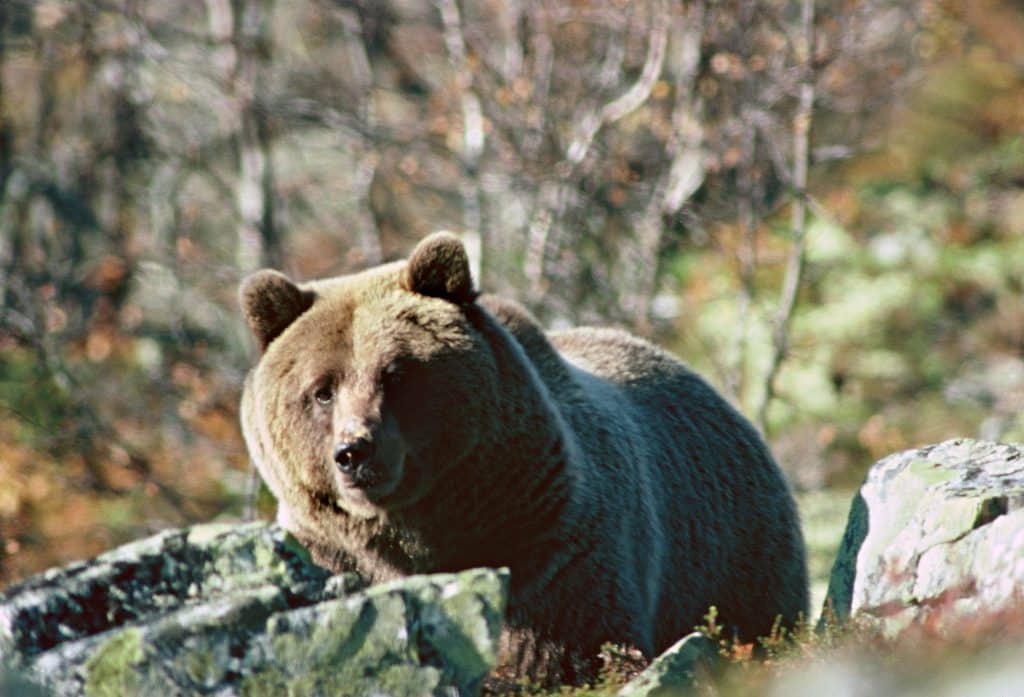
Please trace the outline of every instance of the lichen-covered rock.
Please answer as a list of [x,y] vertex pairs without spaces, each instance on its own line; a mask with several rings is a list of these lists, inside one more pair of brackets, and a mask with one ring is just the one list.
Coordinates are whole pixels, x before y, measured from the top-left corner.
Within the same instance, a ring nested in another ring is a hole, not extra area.
[[715,642],[699,632],[693,632],[680,640],[658,657],[642,672],[620,689],[617,697],[680,697],[694,692],[702,675],[714,669],[718,661],[718,650]]
[[48,572],[10,589],[0,600],[0,656],[27,677],[34,677],[56,694],[101,696],[166,694],[251,695],[392,695],[473,694],[494,663],[507,592],[507,573],[488,570],[408,578],[360,591],[360,581],[351,575],[334,576],[312,563],[306,550],[277,526],[260,523],[238,526],[205,526],[165,532],[85,562]]
[[832,573],[826,602],[841,621],[855,615],[892,637],[910,627],[924,625],[940,631],[954,628],[963,620],[1007,611],[1022,601],[1024,574],[1024,446],[968,440],[956,440],[896,454],[875,463],[854,499],[846,530]]
[[0,653],[15,651],[20,656],[31,657],[140,619],[166,613],[223,596],[260,588],[273,588],[280,593],[282,607],[316,601],[330,573],[314,565],[305,550],[284,531],[273,526],[258,523],[239,526],[206,525],[184,530],[171,530],[118,548],[91,560],[48,571],[9,589],[0,605]]

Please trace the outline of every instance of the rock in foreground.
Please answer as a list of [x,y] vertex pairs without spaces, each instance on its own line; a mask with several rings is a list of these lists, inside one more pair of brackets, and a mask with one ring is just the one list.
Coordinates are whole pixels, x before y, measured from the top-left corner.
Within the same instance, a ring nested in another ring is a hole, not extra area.
[[0,600],[0,657],[57,694],[116,695],[184,694],[209,695],[398,695],[474,694],[495,661],[507,593],[507,573],[489,570],[412,577],[362,590],[355,576],[333,576],[312,563],[304,548],[277,526],[259,523],[238,526],[210,525],[168,532],[119,548],[92,560],[49,571],[12,588]]
[[940,631],[954,631],[964,623],[1009,612],[1019,607],[1024,580],[1024,447],[971,440],[955,440],[886,457],[871,468],[853,503],[844,536],[831,576],[827,600],[840,620],[855,616],[873,624],[889,637],[915,626]]
[[718,648],[713,640],[698,632],[694,632],[681,639],[652,662],[650,666],[628,683],[617,693],[617,697],[683,697],[695,693],[700,679],[706,679],[719,662]]

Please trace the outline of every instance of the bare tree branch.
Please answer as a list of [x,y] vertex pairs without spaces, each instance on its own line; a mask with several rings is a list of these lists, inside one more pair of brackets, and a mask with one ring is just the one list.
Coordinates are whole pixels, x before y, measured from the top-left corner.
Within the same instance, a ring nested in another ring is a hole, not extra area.
[[[647,53],[640,77],[621,95],[599,108],[587,111],[574,126],[575,136],[565,152],[565,159],[556,165],[555,178],[542,184],[528,232],[524,271],[530,286],[531,294],[537,297],[544,292],[547,259],[560,248],[558,237],[553,235],[574,192],[570,190],[570,182],[578,167],[586,158],[595,138],[603,126],[616,122],[639,108],[649,97],[663,69],[671,17],[667,0],[657,0],[651,13]],[[660,239],[660,228],[647,230],[645,247],[650,247]],[[609,73],[607,61],[601,75],[606,78]],[[662,196],[658,195],[656,211],[660,211]]]
[[594,138],[603,126],[619,120],[636,110],[648,99],[654,86],[662,71],[670,23],[667,2],[660,0],[655,4],[646,60],[639,78],[627,91],[597,111],[589,111],[576,126],[576,134],[566,151],[566,160],[574,165],[583,161],[589,150]]
[[682,17],[681,25],[675,33],[679,44],[678,53],[679,71],[676,82],[676,101],[672,120],[673,128],[669,146],[672,159],[662,202],[662,214],[674,215],[703,183],[706,171],[704,152],[704,134],[702,113],[703,102],[696,94],[695,88],[698,75],[706,11],[705,0],[696,0]]
[[768,407],[776,394],[776,381],[781,365],[789,351],[789,328],[801,284],[805,261],[806,221],[808,204],[806,191],[810,149],[809,144],[815,97],[813,54],[815,42],[814,27],[814,0],[803,0],[801,10],[801,35],[797,45],[797,53],[801,66],[798,105],[793,124],[793,178],[794,196],[791,221],[792,237],[779,305],[773,324],[772,349],[768,372],[765,377],[764,395],[757,411],[756,422],[761,431],[765,431]]
[[651,332],[651,305],[657,289],[659,256],[664,232],[663,215],[676,213],[703,182],[705,170],[703,155],[703,130],[700,126],[700,101],[696,94],[696,83],[704,25],[705,4],[703,0],[697,0],[673,22],[665,22],[666,27],[671,26],[677,39],[677,74],[675,84],[676,97],[671,119],[673,128],[665,146],[670,163],[666,172],[659,180],[643,212],[636,222],[635,240],[631,242],[625,256],[627,263],[626,311],[632,316],[634,328],[645,335]]

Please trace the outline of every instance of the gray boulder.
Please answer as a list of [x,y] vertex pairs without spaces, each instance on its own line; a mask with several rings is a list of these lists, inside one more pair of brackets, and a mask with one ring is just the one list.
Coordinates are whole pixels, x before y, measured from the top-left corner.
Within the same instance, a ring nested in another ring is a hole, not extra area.
[[852,505],[845,533],[832,571],[826,603],[841,621],[854,615],[892,638],[915,626],[943,632],[980,617],[992,617],[1021,603],[1024,576],[1024,446],[961,439],[891,455],[872,466]]
[[367,588],[353,575],[334,576],[313,564],[306,550],[282,529],[270,524],[256,523],[238,526],[208,525],[166,532],[117,549],[95,559],[47,572],[10,589],[0,600],[0,657],[9,669],[59,695],[421,695],[474,694],[494,664],[507,595],[507,572],[488,570],[414,577]]
[[719,661],[718,648],[715,642],[700,632],[693,632],[680,640],[654,660],[648,667],[619,690],[616,697],[680,697],[693,694],[702,679],[707,680]]

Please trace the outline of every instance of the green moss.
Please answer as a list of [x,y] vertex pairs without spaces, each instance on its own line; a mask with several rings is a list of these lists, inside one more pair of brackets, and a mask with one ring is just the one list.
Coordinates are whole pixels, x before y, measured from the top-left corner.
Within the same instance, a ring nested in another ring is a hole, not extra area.
[[463,673],[468,675],[485,674],[498,659],[493,650],[493,643],[489,639],[490,631],[484,617],[486,605],[477,594],[469,592],[461,592],[443,601],[444,616],[435,618],[431,625],[422,628],[424,638],[442,654],[448,657],[451,665],[458,666]]
[[212,647],[202,646],[196,650],[188,651],[181,657],[180,661],[185,673],[194,685],[214,685],[223,677],[224,668],[215,657]]
[[287,694],[291,696],[297,696],[303,693],[295,689],[295,684],[290,684],[287,676],[275,667],[270,667],[264,670],[252,672],[245,677],[240,688],[240,694],[244,697],[276,697]]
[[343,694],[352,696],[385,694],[394,697],[429,695],[441,684],[442,675],[438,669],[428,666],[417,666],[404,663],[382,664],[346,663],[332,664],[328,663],[311,667],[305,674],[291,675],[275,667],[248,674],[240,687],[240,693],[245,697],[275,697],[286,694],[290,697],[303,697],[328,694]]
[[288,667],[293,674],[297,675],[326,667],[336,667],[348,660],[354,660],[367,651],[376,655],[374,648],[365,646],[377,619],[377,612],[369,603],[353,608],[344,600],[332,601],[334,608],[319,607],[320,616],[312,629],[291,623],[285,625],[273,617],[268,627],[273,656],[278,663]]
[[86,678],[83,691],[87,697],[118,697],[135,692],[132,686],[137,687],[137,679],[135,668],[145,660],[145,652],[142,632],[137,629],[128,629],[117,634],[100,646],[87,662],[85,668]]
[[911,461],[906,467],[906,472],[924,483],[928,486],[932,486],[946,482],[954,479],[958,476],[956,471],[939,465],[923,457],[919,457]]
[[416,666],[405,664],[396,664],[381,671],[373,688],[367,690],[367,694],[386,694],[395,697],[414,697],[425,696],[434,694],[434,690],[440,685],[441,675],[437,669],[429,666]]

